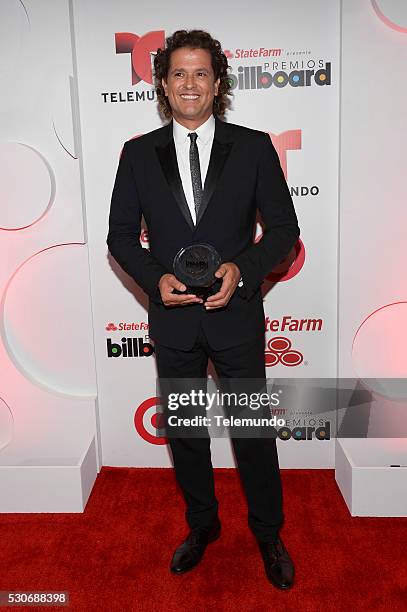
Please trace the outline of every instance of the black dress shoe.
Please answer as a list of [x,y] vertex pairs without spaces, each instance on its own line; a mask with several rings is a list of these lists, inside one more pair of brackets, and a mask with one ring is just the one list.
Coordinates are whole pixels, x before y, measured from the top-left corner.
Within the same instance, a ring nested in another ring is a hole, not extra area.
[[176,550],[172,559],[170,568],[172,573],[181,574],[194,568],[201,560],[204,554],[207,544],[214,541],[220,537],[220,522],[217,517],[209,528],[198,528],[192,529],[186,539]]
[[280,589],[288,589],[293,585],[294,577],[294,565],[281,539],[278,538],[274,541],[262,542],[258,540],[258,544],[262,555],[266,574],[270,582],[276,587]]

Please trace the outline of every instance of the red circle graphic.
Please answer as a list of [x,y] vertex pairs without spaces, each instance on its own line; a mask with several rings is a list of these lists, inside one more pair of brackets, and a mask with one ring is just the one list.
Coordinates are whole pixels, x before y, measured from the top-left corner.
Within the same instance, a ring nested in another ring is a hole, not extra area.
[[290,349],[292,344],[290,340],[288,338],[282,337],[275,337],[269,340],[267,345],[270,351],[274,351],[278,353],[289,350]]
[[[140,436],[142,438],[149,443],[157,445],[162,445],[167,443],[167,437],[156,437],[146,430],[144,423],[144,417],[147,411],[152,407],[161,403],[161,399],[158,397],[151,397],[141,403],[135,411],[134,422],[136,430]],[[154,427],[158,428],[162,414],[156,413],[151,416],[151,423]]]
[[283,365],[291,367],[296,366],[301,364],[303,360],[303,355],[298,351],[294,350],[290,350],[285,352],[280,355],[280,360]]
[[271,352],[267,351],[265,353],[265,363],[266,367],[271,367],[275,365],[279,362],[279,357],[277,353],[270,351]]

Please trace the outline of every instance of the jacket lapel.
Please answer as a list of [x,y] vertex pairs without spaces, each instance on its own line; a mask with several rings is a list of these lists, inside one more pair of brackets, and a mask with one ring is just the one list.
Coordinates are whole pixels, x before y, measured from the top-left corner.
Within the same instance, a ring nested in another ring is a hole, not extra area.
[[175,199],[186,221],[192,230],[194,229],[194,225],[183,189],[179,172],[174,141],[172,135],[172,121],[166,126],[168,129],[168,142],[163,146],[156,146],[157,153],[161,166],[162,170]]
[[212,197],[220,178],[223,169],[230,152],[232,146],[232,142],[227,142],[225,135],[225,124],[217,118],[215,120],[215,131],[209,164],[205,181],[203,194],[196,225],[200,222],[205,211]]
[[172,135],[172,120],[166,127],[165,137],[166,143],[156,147],[157,154],[165,177],[177,203],[185,219],[192,230],[196,229],[212,197],[220,178],[223,169],[231,149],[233,143],[228,141],[224,122],[215,117],[215,131],[208,169],[204,185],[203,194],[196,225],[193,222],[183,188],[178,166],[174,141]]

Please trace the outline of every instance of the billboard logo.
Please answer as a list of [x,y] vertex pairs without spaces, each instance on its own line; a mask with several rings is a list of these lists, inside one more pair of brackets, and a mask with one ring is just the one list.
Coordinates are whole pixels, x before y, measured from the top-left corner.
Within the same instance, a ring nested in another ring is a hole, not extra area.
[[280,364],[290,367],[299,366],[303,361],[303,355],[299,351],[291,349],[292,343],[288,338],[282,337],[275,337],[267,342],[267,350],[265,352],[265,363],[266,367],[271,367]]
[[113,358],[121,357],[125,358],[130,357],[150,357],[154,352],[154,348],[151,343],[147,342],[144,338],[136,338],[121,338],[121,344],[113,342],[109,337],[107,340],[107,358]]
[[311,426],[301,427],[294,427],[292,430],[290,427],[286,426],[279,428],[277,434],[279,439],[285,441],[291,438],[298,441],[301,440],[312,440],[314,435],[316,440],[330,440],[330,422],[326,421],[324,425],[316,428]]
[[282,70],[278,70],[274,74],[262,69],[268,65],[249,66],[238,66],[236,75],[231,72],[228,76],[232,90],[236,89],[240,90],[255,89],[268,89],[273,85],[278,88],[282,88],[289,84],[292,87],[298,87],[311,86],[313,82],[317,85],[321,86],[326,85],[331,85],[331,62],[326,62],[325,67],[315,71],[313,69],[297,70],[293,70],[288,73]]
[[116,54],[129,53],[131,57],[131,81],[133,85],[141,81],[149,84],[153,84],[153,60],[158,48],[164,47],[165,41],[165,33],[163,29],[158,31],[150,31],[141,36],[135,34],[130,32],[120,32],[115,34]]

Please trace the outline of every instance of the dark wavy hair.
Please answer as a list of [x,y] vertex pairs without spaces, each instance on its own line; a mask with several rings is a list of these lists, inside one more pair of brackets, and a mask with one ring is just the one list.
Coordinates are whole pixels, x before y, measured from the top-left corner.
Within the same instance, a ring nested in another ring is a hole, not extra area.
[[215,80],[220,79],[218,90],[218,95],[214,97],[213,110],[214,115],[223,117],[227,108],[230,106],[231,84],[227,71],[229,67],[226,56],[222,51],[221,45],[219,41],[212,38],[210,34],[202,30],[178,30],[170,36],[166,38],[166,43],[163,49],[159,48],[154,58],[154,82],[160,114],[167,119],[172,118],[172,110],[167,97],[165,96],[164,89],[162,85],[162,79],[167,80],[170,63],[171,54],[174,50],[185,47],[196,49],[205,49],[210,52],[213,71],[215,76]]

